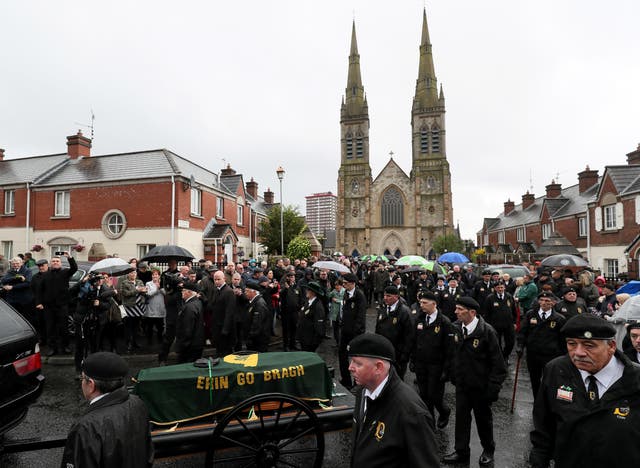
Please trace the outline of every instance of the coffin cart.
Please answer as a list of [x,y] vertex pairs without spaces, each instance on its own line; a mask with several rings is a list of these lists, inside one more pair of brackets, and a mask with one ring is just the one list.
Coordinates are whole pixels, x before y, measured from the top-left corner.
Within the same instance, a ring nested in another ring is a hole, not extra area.
[[321,467],[324,455],[324,432],[351,428],[354,399],[350,393],[333,382],[325,362],[315,353],[299,352],[231,354],[220,360],[204,359],[193,363],[140,370],[132,391],[144,401],[149,411],[157,457],[175,456],[187,453],[206,452],[205,467]]

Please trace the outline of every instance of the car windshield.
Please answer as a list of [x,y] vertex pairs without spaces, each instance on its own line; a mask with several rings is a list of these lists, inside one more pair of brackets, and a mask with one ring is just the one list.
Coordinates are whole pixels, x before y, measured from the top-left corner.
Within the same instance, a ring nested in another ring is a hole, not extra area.
[[17,337],[19,337],[24,334],[25,330],[29,328],[29,326],[25,320],[16,313],[12,311],[4,301],[0,300],[0,344],[3,344],[12,341]]

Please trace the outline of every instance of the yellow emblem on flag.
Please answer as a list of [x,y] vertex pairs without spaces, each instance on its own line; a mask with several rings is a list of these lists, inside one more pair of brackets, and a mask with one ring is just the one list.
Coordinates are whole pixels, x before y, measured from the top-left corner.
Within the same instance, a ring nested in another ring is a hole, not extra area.
[[375,439],[376,437],[377,441],[381,441],[384,435],[385,429],[385,424],[382,422],[378,422],[377,425],[375,435]]
[[242,365],[245,367],[256,367],[258,364],[258,353],[244,355],[230,354],[224,357],[223,361],[230,364],[235,364]]

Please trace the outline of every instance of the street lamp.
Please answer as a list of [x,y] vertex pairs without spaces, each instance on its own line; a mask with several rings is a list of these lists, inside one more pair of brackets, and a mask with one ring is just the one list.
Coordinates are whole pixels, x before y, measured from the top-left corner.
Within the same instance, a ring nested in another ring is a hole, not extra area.
[[276,171],[280,186],[280,217],[281,239],[281,256],[284,256],[284,241],[283,220],[283,212],[284,206],[283,208],[282,182],[284,178],[285,170],[280,165]]

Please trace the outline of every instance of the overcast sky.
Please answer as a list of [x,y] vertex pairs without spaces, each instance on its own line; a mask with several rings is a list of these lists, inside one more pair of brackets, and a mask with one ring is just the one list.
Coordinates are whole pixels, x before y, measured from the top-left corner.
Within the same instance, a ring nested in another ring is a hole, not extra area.
[[[371,161],[374,178],[388,160],[389,150],[407,174],[411,167],[410,112],[417,77],[423,1],[342,0],[198,1],[28,1],[0,3],[0,144],[9,158],[66,152],[66,136],[74,133],[96,113],[93,154],[118,153],[165,147],[216,172],[227,162],[247,179],[254,176],[261,192],[270,186],[279,197],[276,167],[285,167],[284,202],[304,208],[304,195],[335,190],[339,163],[339,107],[346,83],[351,22],[355,14],[363,81],[369,104]],[[537,196],[557,176],[564,187],[577,183],[577,173],[588,165],[601,171],[605,164],[626,164],[625,154],[635,149],[640,141],[640,1],[541,0],[525,2],[510,0],[432,0],[426,4],[437,79],[444,87],[447,115],[447,154],[451,166],[454,216],[465,238],[475,238],[484,217],[496,216],[508,198],[518,203],[529,186]]]

